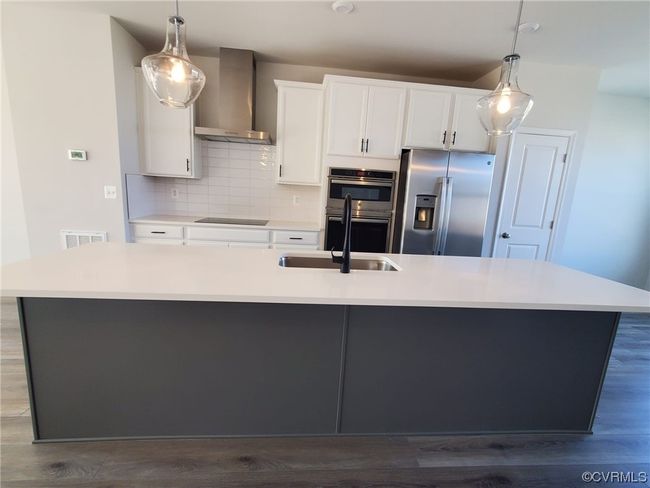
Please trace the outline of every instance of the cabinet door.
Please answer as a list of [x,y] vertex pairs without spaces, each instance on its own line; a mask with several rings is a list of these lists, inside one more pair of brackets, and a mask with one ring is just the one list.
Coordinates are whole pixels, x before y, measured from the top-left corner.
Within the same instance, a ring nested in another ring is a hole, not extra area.
[[327,153],[331,155],[350,156],[362,156],[362,141],[364,133],[368,95],[368,87],[364,85],[345,83],[332,83],[329,88]]
[[477,102],[481,95],[468,95],[456,94],[454,98],[454,110],[451,142],[450,149],[485,152],[489,151],[490,139],[480,122],[476,107]]
[[229,245],[230,248],[248,248],[267,249],[269,248],[269,244],[267,243],[249,242],[230,242]]
[[135,237],[135,243],[147,244],[168,245],[176,245],[183,246],[183,239],[176,239],[154,238],[145,238]]
[[294,83],[283,85],[278,83],[277,153],[278,171],[278,183],[301,184],[318,184],[320,180],[321,141],[322,127],[322,88],[321,84]]
[[451,100],[452,94],[422,89],[410,89],[404,143],[404,147],[420,148],[443,149],[452,136],[448,131],[449,127]]
[[193,149],[193,126],[194,108],[180,109],[166,107],[159,102],[146,84],[141,71],[137,71],[136,77],[138,82],[139,127],[141,162],[142,173],[148,175],[180,177],[200,177],[194,172]]
[[365,135],[366,139],[365,155],[369,157],[393,159],[398,158],[401,152],[401,143],[405,108],[406,90],[402,88],[371,86],[369,90],[366,129]]

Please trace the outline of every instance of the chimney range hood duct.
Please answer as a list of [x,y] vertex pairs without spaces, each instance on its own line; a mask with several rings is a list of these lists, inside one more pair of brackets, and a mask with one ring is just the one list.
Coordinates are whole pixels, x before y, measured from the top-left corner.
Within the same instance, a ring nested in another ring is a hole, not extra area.
[[253,51],[236,49],[221,48],[219,62],[218,105],[218,128],[195,127],[195,134],[202,139],[213,141],[219,141],[260,144],[271,144],[271,138],[268,132],[254,130],[255,104],[255,81],[256,71],[255,60]]

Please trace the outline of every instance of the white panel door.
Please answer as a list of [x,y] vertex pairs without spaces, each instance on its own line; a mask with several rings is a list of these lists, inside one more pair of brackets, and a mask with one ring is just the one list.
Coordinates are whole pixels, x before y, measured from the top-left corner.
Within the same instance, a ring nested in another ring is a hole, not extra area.
[[318,184],[320,180],[321,141],[322,127],[322,84],[284,82],[276,81],[278,88],[277,145],[278,183],[299,184]]
[[332,83],[329,88],[327,153],[331,155],[350,156],[361,156],[363,151],[362,144],[364,136],[367,104],[369,91],[366,85],[347,83]]
[[490,148],[490,139],[480,121],[476,108],[477,101],[483,95],[456,94],[454,97],[454,110],[451,139],[448,142],[450,149],[468,151],[487,152]]
[[495,257],[546,260],[565,164],[565,158],[568,148],[569,137],[540,135],[520,133],[514,136],[504,185],[499,224],[495,244]]
[[452,95],[448,93],[422,89],[410,89],[404,141],[404,147],[415,148],[443,149],[451,138],[448,132],[449,124],[450,110]]
[[148,87],[141,72],[137,69],[136,76],[138,83],[139,126],[143,174],[163,176],[192,177],[193,161],[193,106],[186,109],[181,109],[166,107],[159,102]]
[[392,159],[400,157],[406,94],[406,88],[371,86],[369,90],[366,127],[365,136],[366,140],[365,155],[369,157]]

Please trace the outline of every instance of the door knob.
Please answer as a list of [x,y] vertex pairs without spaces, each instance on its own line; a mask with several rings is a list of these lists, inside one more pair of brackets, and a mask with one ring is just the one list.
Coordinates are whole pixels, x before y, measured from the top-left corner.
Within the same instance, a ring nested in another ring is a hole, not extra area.
[[502,238],[505,239],[509,239],[511,237],[509,233],[505,232],[504,231],[501,235]]

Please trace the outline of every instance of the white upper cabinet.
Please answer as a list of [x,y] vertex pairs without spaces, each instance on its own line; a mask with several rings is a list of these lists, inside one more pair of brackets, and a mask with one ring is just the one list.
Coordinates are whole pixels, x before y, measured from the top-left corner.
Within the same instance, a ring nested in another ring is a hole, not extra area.
[[450,137],[449,128],[452,94],[444,92],[418,88],[409,90],[409,97],[404,142],[404,147],[418,148],[444,149]]
[[480,122],[476,108],[478,99],[481,98],[482,94],[461,94],[457,93],[454,97],[454,104],[452,130],[449,149],[456,150],[487,152],[490,148],[490,138]]
[[184,109],[166,107],[159,102],[148,87],[141,70],[136,68],[138,108],[138,125],[140,152],[140,165],[142,174],[158,176],[193,178],[199,178],[201,165],[200,155],[198,150],[199,146],[194,137],[194,106]]
[[399,157],[401,153],[401,143],[406,95],[405,88],[376,86],[369,86],[369,93],[366,122],[364,155],[370,157],[391,159]]
[[328,97],[327,154],[337,156],[367,157],[393,159],[398,158],[400,154],[406,95],[406,89],[402,87],[342,82],[336,81],[329,84]]
[[320,183],[320,171],[322,124],[323,115],[322,110],[323,90],[321,84],[291,82],[275,80],[278,91],[277,126],[277,183],[316,185]]
[[363,143],[365,136],[365,121],[367,113],[368,87],[362,84],[342,83],[334,83],[330,85],[329,96],[327,143],[327,153],[331,155],[348,156],[361,156],[364,150]]
[[403,143],[404,147],[416,148],[444,149],[483,152],[488,152],[490,148],[490,139],[480,122],[476,109],[476,102],[484,94],[475,90],[454,88],[447,92],[443,91],[444,87],[437,87],[433,89],[417,87],[409,89],[409,101]]

